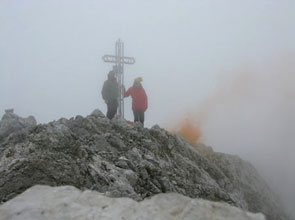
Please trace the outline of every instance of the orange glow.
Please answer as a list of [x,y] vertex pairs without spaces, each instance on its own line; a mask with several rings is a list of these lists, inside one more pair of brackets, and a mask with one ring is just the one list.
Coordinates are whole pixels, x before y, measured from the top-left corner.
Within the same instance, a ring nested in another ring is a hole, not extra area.
[[183,137],[186,141],[188,143],[193,145],[197,143],[200,138],[202,134],[200,127],[194,124],[192,120],[188,119],[185,119],[179,123],[177,127],[177,129],[175,129],[173,133],[175,133]]

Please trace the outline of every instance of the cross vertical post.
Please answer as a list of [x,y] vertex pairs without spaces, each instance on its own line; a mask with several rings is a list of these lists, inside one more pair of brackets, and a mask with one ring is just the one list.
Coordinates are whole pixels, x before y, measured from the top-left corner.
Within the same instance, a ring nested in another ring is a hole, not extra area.
[[119,38],[116,42],[115,47],[115,55],[104,55],[102,58],[104,62],[112,63],[116,64],[113,67],[113,71],[115,71],[118,84],[119,84],[119,93],[118,104],[119,102],[118,115],[122,118],[124,118],[124,93],[123,89],[124,81],[124,64],[134,64],[136,60],[132,57],[125,57],[124,54],[124,44]]

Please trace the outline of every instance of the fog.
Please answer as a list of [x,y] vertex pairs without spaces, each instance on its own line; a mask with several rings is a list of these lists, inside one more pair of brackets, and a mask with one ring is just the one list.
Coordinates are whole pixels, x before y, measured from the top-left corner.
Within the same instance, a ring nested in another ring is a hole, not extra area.
[[[205,143],[213,147],[215,151],[237,154],[241,157],[251,162],[257,168],[274,191],[278,193],[286,207],[290,213],[294,212],[295,192],[294,193],[295,180],[294,169],[295,165],[294,156],[295,151],[294,147],[295,139],[295,89],[294,85],[295,79],[295,56],[290,54],[279,59],[272,60],[262,65],[242,67],[224,75],[220,80],[215,90],[194,108],[189,109],[172,125],[175,130],[180,129],[184,134],[183,136],[189,141],[197,141]],[[187,123],[193,123],[190,127]]]
[[[213,147],[215,151],[236,154],[252,162],[269,183],[281,196],[289,212],[294,212],[295,196],[294,154],[295,94],[294,88],[295,78],[295,2],[291,0],[265,0],[257,1],[215,0],[203,1],[183,0],[142,1],[128,0],[124,1],[114,0],[42,0],[0,0],[0,112],[7,108],[14,108],[16,113],[22,116],[34,115],[39,123],[44,123],[64,117],[69,118],[79,114],[85,116],[97,107],[106,113],[106,107],[100,94],[104,80],[112,65],[104,63],[101,58],[104,54],[114,54],[115,41],[119,38],[125,43],[125,55],[135,57],[137,63],[125,67],[125,87],[131,86],[135,77],[143,76],[143,85],[149,98],[149,107],[146,113],[146,127],[156,124],[166,127],[188,116],[193,118],[202,131],[201,141]],[[132,121],[131,99],[125,99],[125,118]]]

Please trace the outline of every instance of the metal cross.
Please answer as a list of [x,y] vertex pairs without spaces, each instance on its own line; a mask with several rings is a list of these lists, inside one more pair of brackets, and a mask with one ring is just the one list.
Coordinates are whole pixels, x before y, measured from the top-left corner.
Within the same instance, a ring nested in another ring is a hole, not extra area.
[[124,64],[134,64],[136,60],[132,57],[124,57],[124,44],[119,38],[116,42],[115,47],[115,55],[104,55],[102,58],[104,62],[112,63],[116,63],[113,67],[113,71],[115,71],[118,84],[119,84],[119,102],[118,115],[123,118],[124,118],[124,93],[123,89],[124,81]]

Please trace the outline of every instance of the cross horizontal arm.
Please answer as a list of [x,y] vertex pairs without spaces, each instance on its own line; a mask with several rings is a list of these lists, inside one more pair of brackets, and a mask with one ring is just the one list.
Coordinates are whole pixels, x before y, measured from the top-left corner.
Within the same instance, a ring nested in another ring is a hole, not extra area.
[[[114,63],[118,63],[117,59],[119,59],[116,56],[112,55],[104,55],[102,58],[104,62]],[[135,63],[135,59],[132,57],[121,57],[120,62],[120,63],[129,64],[133,64]]]

